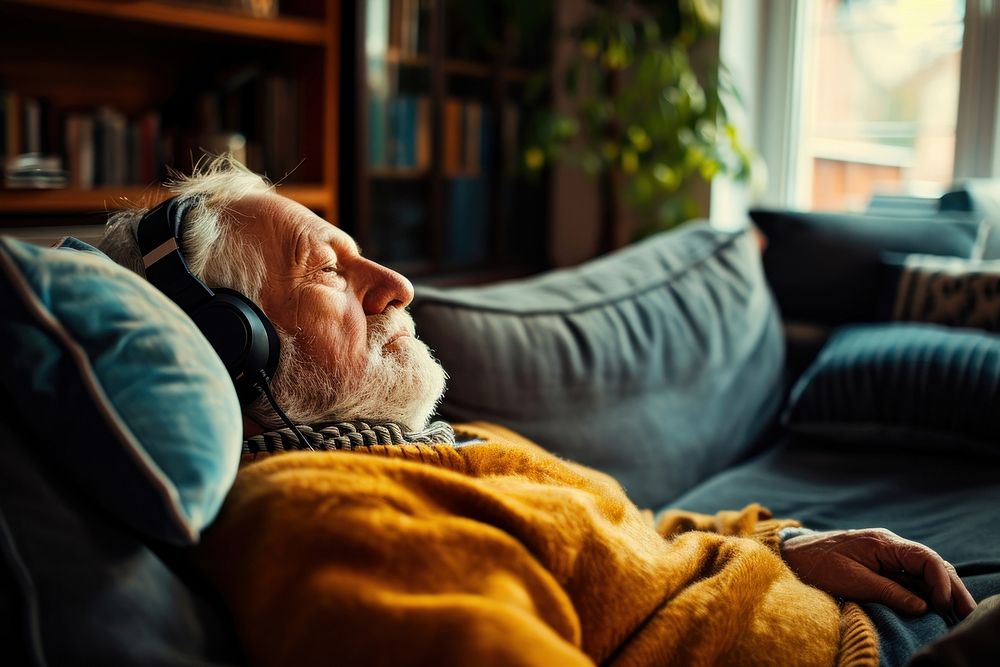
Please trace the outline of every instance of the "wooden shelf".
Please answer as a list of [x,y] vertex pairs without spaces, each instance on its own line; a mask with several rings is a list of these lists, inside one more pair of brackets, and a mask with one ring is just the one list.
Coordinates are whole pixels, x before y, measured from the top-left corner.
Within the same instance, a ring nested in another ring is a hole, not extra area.
[[385,179],[410,179],[417,180],[431,177],[431,171],[426,168],[411,168],[389,167],[370,167],[369,174],[372,178]]
[[[143,187],[137,186],[107,187],[90,190],[59,189],[17,190],[0,190],[0,210],[5,214],[54,214],[108,211],[132,205],[152,206],[169,196],[169,192],[158,186]],[[296,201],[309,208],[318,210],[328,215],[332,215],[334,203],[329,189],[321,185],[278,186],[277,192]]]
[[498,68],[491,64],[468,60],[446,59],[444,63],[444,69],[446,73],[485,78],[492,78],[498,75],[502,78],[514,80],[525,80],[530,76],[529,71],[506,66]]
[[[531,75],[528,70],[504,66],[499,68],[489,63],[471,60],[446,58],[443,62],[443,68],[446,73],[483,78],[492,78],[498,75],[511,80],[526,80]],[[382,57],[387,63],[411,67],[431,67],[431,59],[425,54],[403,54],[397,49],[389,48]]]
[[216,34],[246,37],[263,41],[322,46],[328,41],[324,21],[284,16],[273,18],[260,18],[236,12],[184,4],[170,4],[153,0],[112,1],[106,0],[7,0],[11,3],[34,9],[53,10],[108,19],[187,29]]

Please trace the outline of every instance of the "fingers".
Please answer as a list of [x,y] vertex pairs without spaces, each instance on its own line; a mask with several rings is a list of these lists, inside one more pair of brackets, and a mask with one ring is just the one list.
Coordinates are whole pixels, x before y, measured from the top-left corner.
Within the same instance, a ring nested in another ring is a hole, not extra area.
[[898,537],[893,542],[896,559],[900,568],[908,574],[920,578],[927,589],[928,596],[935,609],[945,617],[956,616],[960,619],[966,617],[976,606],[972,597],[958,576],[953,566],[931,549],[918,543],[908,541]]
[[915,616],[922,615],[928,611],[927,603],[921,598],[894,581],[871,573],[879,581],[873,583],[871,590],[876,592],[877,599],[871,601],[881,603],[900,613]]
[[950,563],[946,563],[952,585],[952,602],[954,611],[959,619],[963,619],[974,611],[977,605],[973,597],[959,577],[955,569]]
[[950,612],[952,605],[952,581],[944,560],[934,551],[917,543],[907,542],[900,539],[896,546],[896,552],[900,568],[908,574],[921,578],[927,589],[928,595],[935,609],[940,613],[945,614]]

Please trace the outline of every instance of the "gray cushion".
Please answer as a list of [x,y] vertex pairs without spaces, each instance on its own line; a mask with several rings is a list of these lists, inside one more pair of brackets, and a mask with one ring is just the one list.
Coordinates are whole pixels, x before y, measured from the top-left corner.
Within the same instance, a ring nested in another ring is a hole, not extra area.
[[575,268],[493,286],[449,289],[419,287],[412,309],[420,336],[434,349],[451,378],[441,412],[452,420],[489,420],[510,427],[556,453],[615,475],[639,505],[658,506],[741,457],[778,406],[783,355],[779,322],[763,277],[755,240],[749,232],[723,233],[704,223],[694,223]]

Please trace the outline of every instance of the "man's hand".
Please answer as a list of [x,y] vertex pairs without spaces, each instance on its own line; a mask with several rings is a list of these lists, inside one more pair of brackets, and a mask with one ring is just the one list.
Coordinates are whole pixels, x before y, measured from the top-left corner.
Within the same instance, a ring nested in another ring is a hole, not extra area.
[[964,619],[977,605],[959,578],[954,567],[932,550],[918,543],[904,539],[885,529],[871,529],[824,532],[790,538],[784,542],[781,549],[783,558],[802,581],[837,597],[858,602],[878,602],[904,614],[918,615],[928,612],[928,601],[946,620]]

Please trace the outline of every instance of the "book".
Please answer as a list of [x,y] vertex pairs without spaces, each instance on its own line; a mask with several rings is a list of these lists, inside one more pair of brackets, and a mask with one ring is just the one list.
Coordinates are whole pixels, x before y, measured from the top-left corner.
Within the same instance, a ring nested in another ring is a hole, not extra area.
[[433,0],[419,0],[418,14],[417,19],[417,33],[415,39],[417,53],[428,53],[430,49],[429,36],[430,38],[430,27],[432,19],[433,5]]
[[519,151],[520,111],[514,103],[508,101],[502,109],[501,126],[501,148],[503,160],[504,176],[511,177],[517,173],[520,160]]
[[495,155],[494,146],[494,124],[493,115],[490,109],[483,108],[481,114],[480,120],[479,153],[479,163],[478,168],[481,173],[490,173],[493,171]]
[[482,107],[480,103],[473,101],[464,104],[464,120],[463,124],[464,134],[462,171],[470,176],[479,173],[481,164]]
[[7,156],[7,144],[8,140],[7,125],[8,124],[6,99],[7,97],[7,91],[0,87],[0,163],[4,162]]
[[460,100],[453,98],[447,98],[444,103],[443,132],[443,140],[442,153],[445,176],[456,176],[461,173],[463,165],[463,141],[464,137],[463,124],[463,105]]
[[417,97],[416,112],[416,167],[420,170],[430,169],[432,155],[431,128],[431,106],[430,99],[425,96]]
[[387,101],[381,93],[376,91],[370,91],[368,99],[368,163],[370,168],[380,168],[386,166],[388,153],[387,142],[388,126]]
[[487,196],[487,183],[483,177],[462,176],[450,179],[448,183],[447,222],[445,241],[445,261],[452,266],[468,266],[485,263],[489,255],[489,241],[488,237],[489,215]]
[[21,97],[16,91],[7,91],[5,96],[6,118],[6,157],[9,158],[15,157],[24,152],[22,146],[22,118]]
[[417,167],[417,99],[412,96],[405,95],[398,98],[399,108],[397,123],[397,141],[396,165],[401,168],[408,169],[413,169]]
[[94,117],[90,114],[80,113],[72,113],[66,118],[65,129],[66,159],[70,187],[81,189],[90,189],[94,187],[95,177]]
[[402,39],[403,25],[402,9],[401,6],[403,0],[391,0],[388,29],[387,48],[399,50]]
[[293,174],[301,159],[298,82],[290,77],[271,75],[262,80],[262,112],[258,120],[263,144],[264,160],[268,176],[275,182],[285,181]]
[[154,183],[158,180],[160,165],[163,159],[160,149],[160,114],[156,111],[148,111],[140,116],[136,122],[138,132],[136,183],[146,185]]
[[127,120],[122,113],[110,107],[100,107],[96,113],[95,151],[95,164],[97,168],[95,175],[95,185],[104,186],[120,186],[125,184],[127,176]]
[[21,127],[22,135],[21,142],[22,152],[40,154],[42,153],[42,119],[41,106],[38,100],[34,98],[24,98],[22,108],[23,119]]

